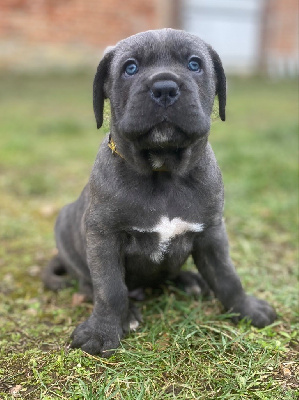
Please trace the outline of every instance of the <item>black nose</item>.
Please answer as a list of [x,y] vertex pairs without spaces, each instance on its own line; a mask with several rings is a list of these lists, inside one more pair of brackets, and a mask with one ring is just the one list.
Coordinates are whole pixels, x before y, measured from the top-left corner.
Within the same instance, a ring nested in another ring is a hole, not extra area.
[[166,108],[167,107],[175,103],[175,102],[178,98],[180,94],[179,88],[176,82],[175,82],[171,80],[160,80],[162,81],[158,81],[154,82],[150,90],[150,93],[152,98],[158,105]]

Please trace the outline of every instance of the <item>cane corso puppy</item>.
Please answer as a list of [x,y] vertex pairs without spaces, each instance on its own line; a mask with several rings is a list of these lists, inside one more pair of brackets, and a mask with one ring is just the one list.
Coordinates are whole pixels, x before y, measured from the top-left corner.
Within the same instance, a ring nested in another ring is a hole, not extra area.
[[[237,315],[236,320],[246,318],[258,327],[263,327],[273,322],[276,316],[274,310],[265,302],[245,293],[230,258],[227,236],[222,216],[224,200],[221,173],[208,140],[214,98],[218,95],[220,119],[225,120],[226,80],[220,57],[210,46],[195,36],[185,32],[171,29],[144,32],[125,39],[107,50],[99,65],[94,79],[93,94],[94,111],[98,128],[102,126],[104,99],[109,98],[111,107],[111,130],[101,145],[88,183],[77,201],[64,207],[58,217],[55,229],[58,253],[50,262],[44,273],[45,286],[56,291],[67,284],[65,273],[78,280],[80,292],[92,299],[95,304],[91,316],[77,327],[72,334],[72,347],[79,347],[91,354],[110,355],[126,332],[137,327],[140,317],[130,300],[130,295],[142,298],[142,288],[151,287],[166,281],[172,281],[191,293],[207,293],[210,289],[228,311]],[[193,257],[198,273],[179,271],[189,256]]]

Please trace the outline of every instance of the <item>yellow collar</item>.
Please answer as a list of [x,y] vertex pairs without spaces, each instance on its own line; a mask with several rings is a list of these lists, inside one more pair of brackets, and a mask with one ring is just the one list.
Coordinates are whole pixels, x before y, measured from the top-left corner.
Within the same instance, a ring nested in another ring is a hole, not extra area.
[[[116,145],[111,136],[110,134],[109,136],[108,147],[111,149],[112,153],[112,154],[116,154],[122,158],[124,161],[125,159],[116,149]],[[155,172],[169,172],[169,171],[165,166],[161,166],[163,167],[155,168],[152,170]]]
[[111,139],[111,135],[109,135],[109,139],[108,146],[112,151],[112,154],[116,154],[122,158],[124,159],[124,158],[116,149],[116,145],[112,138]]

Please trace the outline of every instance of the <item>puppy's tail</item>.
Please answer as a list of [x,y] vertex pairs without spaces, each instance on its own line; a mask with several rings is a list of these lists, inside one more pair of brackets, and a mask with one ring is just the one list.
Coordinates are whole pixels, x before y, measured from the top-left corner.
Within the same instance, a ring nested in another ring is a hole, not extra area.
[[58,255],[55,255],[50,261],[42,273],[42,280],[46,288],[55,291],[57,291],[72,285],[72,280],[68,273],[67,269],[63,264]]

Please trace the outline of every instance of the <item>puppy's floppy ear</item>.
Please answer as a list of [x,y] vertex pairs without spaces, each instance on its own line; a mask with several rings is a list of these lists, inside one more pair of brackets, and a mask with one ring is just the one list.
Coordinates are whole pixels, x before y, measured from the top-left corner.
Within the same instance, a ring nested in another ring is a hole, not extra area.
[[214,68],[216,75],[216,95],[218,95],[219,109],[219,115],[222,121],[225,121],[225,117],[226,97],[226,78],[222,64],[222,63],[219,56],[214,49],[210,46],[209,47],[209,51],[213,62]]
[[97,71],[94,79],[93,86],[93,105],[95,117],[98,130],[102,126],[103,120],[103,115],[104,101],[106,97],[104,90],[104,84],[107,77],[109,66],[112,59],[114,53],[113,51],[114,47],[110,46],[105,50],[104,55],[97,68]]

